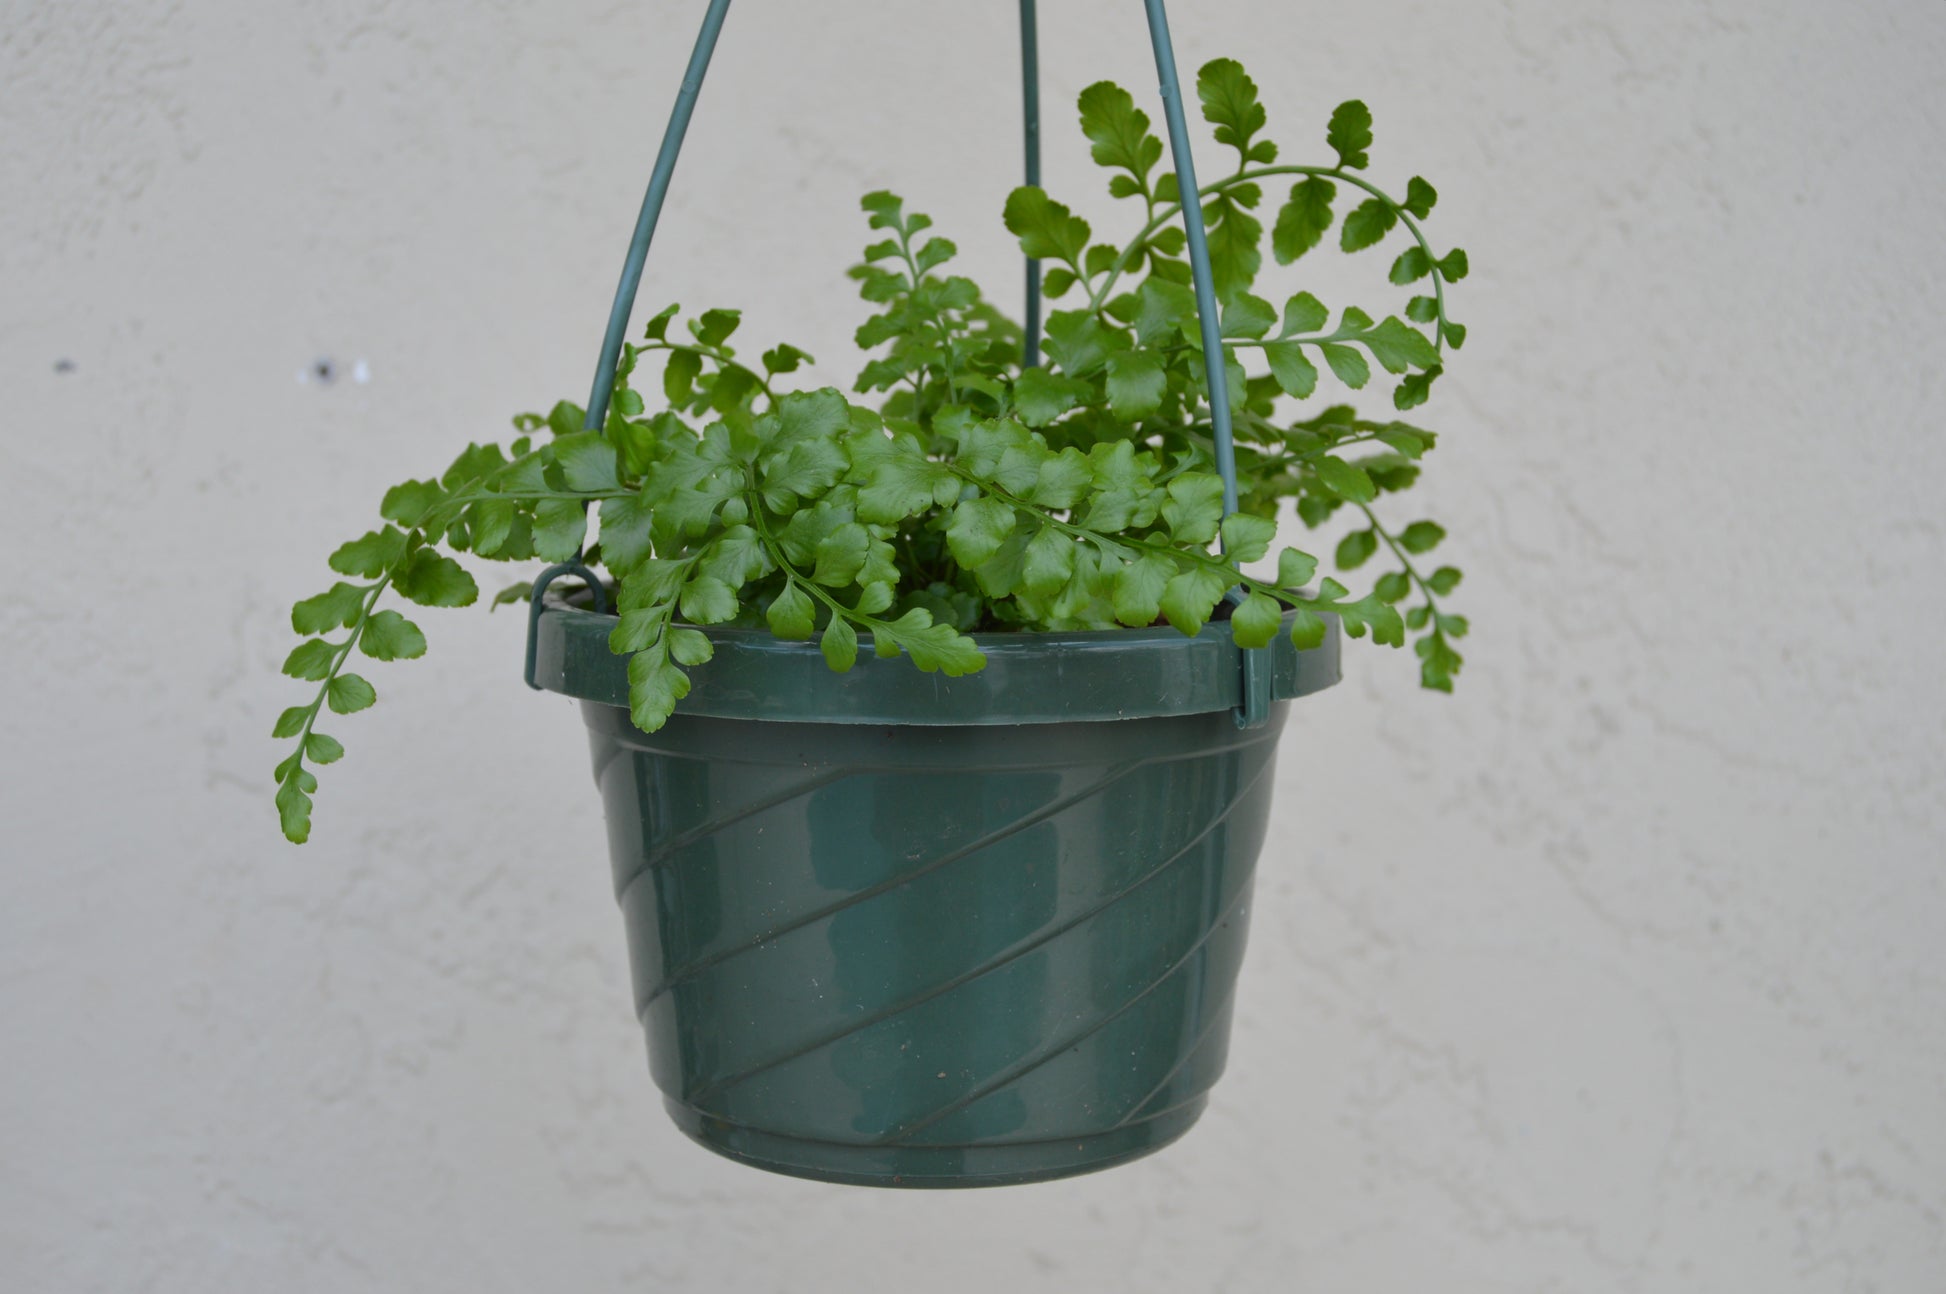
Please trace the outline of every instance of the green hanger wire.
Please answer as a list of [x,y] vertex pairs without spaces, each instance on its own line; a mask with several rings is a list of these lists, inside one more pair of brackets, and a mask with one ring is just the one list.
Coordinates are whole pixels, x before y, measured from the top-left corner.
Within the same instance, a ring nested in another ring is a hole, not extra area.
[[[1196,300],[1217,467],[1223,486],[1225,516],[1237,511],[1238,497],[1231,413],[1220,321],[1175,58],[1163,0],[1144,0],[1174,168],[1180,193]],[[655,162],[613,302],[583,428],[598,432],[605,424],[616,371],[650,245],[701,86],[729,8],[730,0],[710,0]],[[1040,183],[1038,66],[1035,0],[1020,0],[1026,183]],[[1245,700],[1236,717],[1240,726],[1258,726],[1268,714],[1268,677],[1260,651],[1242,651]],[[1038,261],[1026,262],[1026,307],[1023,365],[1034,368],[1039,362],[1041,300]],[[538,609],[544,585],[560,574],[573,573],[589,581],[592,577],[575,562],[551,569],[535,582],[534,607]]]

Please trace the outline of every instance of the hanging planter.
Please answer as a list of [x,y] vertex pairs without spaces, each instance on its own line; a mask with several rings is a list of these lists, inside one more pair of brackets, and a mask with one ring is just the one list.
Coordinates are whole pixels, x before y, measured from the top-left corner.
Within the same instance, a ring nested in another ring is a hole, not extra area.
[[[1278,165],[1254,84],[1233,61],[1209,63],[1197,81],[1204,114],[1237,157],[1236,172],[1198,189],[1161,1],[1147,0],[1174,172],[1132,95],[1104,82],[1081,95],[1081,121],[1117,195],[1142,200],[1142,227],[1117,248],[1038,188],[1032,0],[1022,0],[1029,183],[1007,199],[1006,223],[1029,257],[1026,326],[1020,330],[943,267],[954,249],[889,193],[864,199],[876,241],[854,274],[877,313],[858,336],[873,357],[855,388],[878,402],[781,389],[808,357],[779,345],[748,367],[730,346],[737,315],[709,310],[672,338],[673,306],[650,321],[639,346],[623,339],[656,220],[728,1],[712,1],[657,162],[611,317],[589,407],[521,417],[511,447],[472,446],[441,478],[396,486],[380,508],[389,523],[332,554],[344,582],[294,608],[301,643],[284,668],[319,687],[276,724],[298,747],[276,770],[285,833],[308,837],[316,766],[343,754],[317,721],[372,704],[373,688],[346,668],[354,649],[380,661],[422,654],[419,629],[378,601],[389,588],[424,606],[468,605],[478,588],[451,553],[556,564],[496,600],[530,599],[526,681],[583,702],[652,1073],[678,1126],[709,1149],[760,1167],[829,1181],[908,1187],[1028,1182],[1110,1166],[1167,1144],[1192,1126],[1223,1066],[1255,864],[1269,817],[1276,745],[1291,702],[1338,681],[1340,631],[1417,649],[1426,686],[1449,690],[1465,621],[1442,608],[1460,573],[1414,562],[1444,535],[1431,521],[1387,529],[1372,505],[1415,482],[1431,433],[1339,406],[1279,421],[1279,401],[1312,399],[1323,367],[1354,390],[1385,369],[1399,410],[1420,405],[1465,332],[1446,316],[1446,287],[1466,272],[1463,252],[1436,256],[1421,229],[1435,195],[1417,176],[1397,201],[1363,179],[1371,118],[1356,102],[1331,116],[1332,166]],[[1347,252],[1403,234],[1390,279],[1415,288],[1404,319],[1328,310],[1302,291],[1277,309],[1250,291],[1261,265],[1263,182],[1289,182],[1271,240],[1281,263],[1321,242],[1341,187],[1360,195],[1340,224]],[[1295,547],[1280,551],[1274,578],[1242,569],[1268,554],[1284,499],[1312,526],[1355,515],[1335,554],[1347,571],[1384,549],[1398,564],[1357,599]],[[651,413],[633,378],[658,359],[666,408]],[[1041,287],[1089,300],[1040,321]],[[1178,193],[1200,193],[1203,219],[1183,220]],[[1238,359],[1256,350],[1270,373],[1252,377]]]
[[714,650],[677,715],[652,735],[629,722],[625,666],[607,647],[615,618],[549,601],[538,620],[537,675],[543,686],[583,699],[653,1074],[678,1125],[712,1149],[766,1168],[837,1181],[921,1186],[1024,1182],[1110,1165],[1170,1142],[1194,1122],[1223,1063],[1256,857],[1263,842],[1285,702],[1337,681],[1336,641],[1302,653],[1281,638],[1265,677],[1273,701],[1267,723],[1239,727],[1240,653],[1220,625],[1189,639],[1172,629],[980,637],[986,668],[955,680],[920,674],[903,661],[864,658],[834,686],[816,649],[751,631],[710,630]]

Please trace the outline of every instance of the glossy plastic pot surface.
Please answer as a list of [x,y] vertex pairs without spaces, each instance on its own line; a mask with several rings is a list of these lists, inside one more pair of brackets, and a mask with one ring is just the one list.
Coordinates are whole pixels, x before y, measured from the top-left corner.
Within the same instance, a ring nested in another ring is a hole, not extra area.
[[[1239,730],[1213,678],[1205,711],[1119,719],[1102,715],[1169,708],[1172,698],[1147,692],[1156,669],[1196,671],[1200,640],[1103,633],[1071,653],[1040,635],[1015,657],[989,650],[989,662],[1014,672],[996,688],[1042,718],[1015,725],[991,710],[968,722],[882,722],[857,717],[915,703],[899,681],[849,694],[843,721],[817,723],[696,713],[689,703],[656,735],[637,731],[600,678],[622,664],[608,654],[600,616],[550,607],[541,623],[572,617],[541,636],[541,682],[582,696],[652,1072],[679,1127],[712,1150],[764,1168],[828,1181],[895,1186],[968,1186],[1032,1181],[1108,1167],[1168,1144],[1195,1122],[1223,1065],[1256,859],[1269,815],[1276,741],[1290,707],[1276,703],[1266,726]],[[761,666],[806,645],[772,655],[717,634],[718,660],[698,669],[691,703],[815,712],[821,696],[769,697]],[[1284,685],[1336,677],[1335,631],[1325,658],[1287,660]],[[857,671],[889,679],[911,663],[862,656]],[[776,667],[793,688],[831,675],[802,675],[794,661]],[[737,688],[704,674],[729,658]],[[1209,632],[1234,670],[1226,625]],[[1065,686],[1083,687],[1087,701],[1061,700]],[[1168,646],[1192,661],[1161,664]],[[1134,684],[1110,696],[1117,673]]]

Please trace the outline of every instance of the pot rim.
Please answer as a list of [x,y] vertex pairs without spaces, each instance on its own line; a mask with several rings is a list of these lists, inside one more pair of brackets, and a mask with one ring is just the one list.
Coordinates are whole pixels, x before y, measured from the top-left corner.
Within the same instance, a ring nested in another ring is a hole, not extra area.
[[[762,721],[882,725],[985,726],[1102,721],[1203,714],[1235,709],[1243,700],[1242,659],[1227,621],[1211,621],[1193,638],[1167,626],[1120,630],[977,633],[971,636],[988,659],[984,669],[955,678],[919,671],[908,658],[874,656],[870,634],[860,634],[858,662],[844,675],[829,670],[815,641],[782,641],[761,628],[700,627],[716,648],[712,660],[687,669],[692,685],[676,714]],[[607,647],[616,616],[583,609],[549,587],[535,621],[534,685],[590,702],[627,707],[627,661]],[[1289,641],[1287,612],[1284,629],[1262,653],[1268,660],[1272,702],[1285,702],[1326,689],[1340,680],[1341,631],[1337,616],[1325,615],[1326,635],[1319,647],[1300,651]]]

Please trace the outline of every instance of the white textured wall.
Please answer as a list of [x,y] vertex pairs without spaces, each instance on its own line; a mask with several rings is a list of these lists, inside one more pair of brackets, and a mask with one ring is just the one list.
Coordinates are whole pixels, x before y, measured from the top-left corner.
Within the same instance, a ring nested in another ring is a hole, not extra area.
[[[337,727],[352,755],[326,776],[314,843],[284,847],[268,802],[287,603],[323,584],[327,549],[366,526],[383,486],[585,383],[625,238],[700,4],[11,0],[0,6],[0,535],[11,557],[0,614],[0,1288],[10,1291],[1200,1290],[1404,1294],[1946,1290],[1946,584],[1938,492],[1946,9],[1916,0],[1322,5],[1229,0],[1175,6],[1184,63],[1237,52],[1266,84],[1279,139],[1313,152],[1331,105],[1361,94],[1378,115],[1377,174],[1427,173],[1443,194],[1433,228],[1473,254],[1455,309],[1474,334],[1426,419],[1449,434],[1424,493],[1453,530],[1476,630],[1458,697],[1418,695],[1409,659],[1363,652],[1287,736],[1230,1074],[1192,1137],[1144,1164],[1068,1183],[969,1195],[860,1192],[767,1177],[694,1150],[665,1122],[642,1063],[578,716],[518,685],[518,617],[432,614],[432,661],[373,671],[385,704]],[[649,298],[744,305],[752,334],[789,335],[847,374],[857,193],[893,183],[934,213],[1003,300],[1018,274],[996,213],[1017,166],[1013,4],[746,0],[733,12],[651,264]],[[1048,175],[1096,195],[1066,105],[1094,77],[1151,85],[1138,5],[1046,0]],[[369,366],[369,382],[299,383],[316,358]]]

